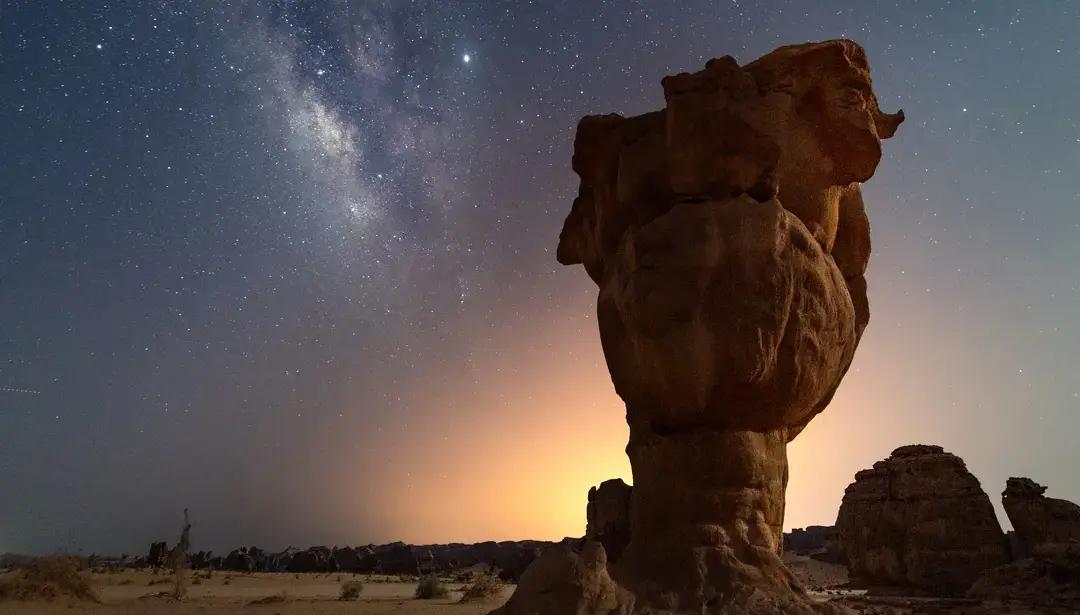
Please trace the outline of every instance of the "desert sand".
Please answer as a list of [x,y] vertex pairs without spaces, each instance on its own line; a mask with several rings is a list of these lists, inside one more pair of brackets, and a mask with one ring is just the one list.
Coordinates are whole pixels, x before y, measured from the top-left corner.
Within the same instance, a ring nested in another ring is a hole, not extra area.
[[[188,583],[188,598],[181,602],[154,596],[171,588],[171,577],[144,570],[130,570],[116,573],[92,574],[93,585],[101,600],[100,605],[64,597],[52,601],[0,602],[0,613],[19,615],[89,613],[102,614],[188,614],[245,613],[272,615],[286,615],[304,613],[344,613],[370,615],[387,613],[404,614],[446,613],[453,615],[479,615],[499,606],[513,593],[514,586],[508,584],[499,597],[460,604],[462,583],[449,583],[450,595],[444,599],[422,600],[413,598],[417,583],[377,575],[265,573],[215,573],[208,579],[201,573],[197,584]],[[338,601],[341,583],[357,578],[365,584],[360,599],[353,601]]]

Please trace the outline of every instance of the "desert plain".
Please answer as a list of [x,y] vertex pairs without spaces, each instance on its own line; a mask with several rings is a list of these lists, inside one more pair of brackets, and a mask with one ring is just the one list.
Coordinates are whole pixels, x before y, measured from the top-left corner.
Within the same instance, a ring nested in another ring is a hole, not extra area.
[[[237,573],[216,572],[208,577],[205,572],[189,573],[186,599],[179,601],[158,595],[173,589],[173,578],[147,569],[135,570],[131,569],[116,572],[94,573],[90,575],[91,584],[100,599],[98,603],[66,597],[49,600],[17,601],[0,603],[0,613],[17,615],[74,613],[117,614],[185,614],[246,613],[272,615],[311,613],[325,614],[344,613],[371,615],[387,613],[413,614],[444,613],[459,615],[475,615],[485,613],[502,604],[515,588],[506,584],[500,596],[461,603],[463,583],[447,583],[450,593],[446,598],[415,599],[417,580],[393,576],[322,573]],[[364,587],[357,600],[339,600],[342,584],[352,580],[360,580]],[[0,579],[13,573],[0,574]]]

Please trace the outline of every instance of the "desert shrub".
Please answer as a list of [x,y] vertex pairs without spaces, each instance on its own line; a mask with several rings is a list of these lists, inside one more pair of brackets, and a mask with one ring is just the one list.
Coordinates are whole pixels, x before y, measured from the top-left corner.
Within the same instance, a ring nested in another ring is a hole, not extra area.
[[196,585],[201,585],[202,581],[203,580],[199,577],[195,577],[191,583],[193,586]]
[[128,578],[120,580],[117,584],[118,585],[129,585],[133,584],[133,580],[129,578]]
[[84,600],[97,602],[98,598],[90,583],[89,578],[83,573],[81,560],[71,556],[50,556],[32,559],[11,578],[0,582],[0,600],[29,600],[40,599],[51,600],[60,596],[69,596]]
[[474,576],[471,583],[463,589],[462,602],[490,598],[499,595],[503,587],[503,583],[497,575],[491,572],[481,572]]
[[435,599],[448,597],[449,591],[448,587],[434,574],[429,574],[420,578],[416,591],[415,597],[419,599]]
[[346,601],[358,599],[363,589],[363,583],[358,579],[352,579],[341,584],[341,588],[339,600]]

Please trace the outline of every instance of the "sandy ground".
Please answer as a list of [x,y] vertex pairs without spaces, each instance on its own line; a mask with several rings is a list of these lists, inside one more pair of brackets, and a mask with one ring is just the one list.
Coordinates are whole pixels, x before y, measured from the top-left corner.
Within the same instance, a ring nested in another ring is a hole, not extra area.
[[[197,614],[201,615],[247,613],[255,615],[338,614],[372,615],[385,613],[416,614],[481,615],[499,606],[512,594],[513,586],[504,587],[502,596],[483,601],[459,604],[461,583],[448,583],[451,593],[449,598],[438,600],[414,600],[416,582],[401,582],[396,579],[363,575],[267,573],[246,574],[217,572],[210,579],[200,578],[197,584],[189,583],[187,599],[181,603],[153,596],[172,588],[170,577],[153,575],[150,571],[127,571],[111,574],[93,574],[93,584],[101,599],[101,605],[63,598],[48,602],[0,602],[0,614],[25,615],[35,614],[53,615],[78,613],[111,614]],[[347,602],[337,600],[342,582],[357,578],[365,583],[359,600]],[[252,604],[259,599],[272,599],[267,604]]]
[[841,587],[846,586],[849,580],[846,566],[819,561],[807,556],[797,555],[786,551],[782,556],[785,564],[812,595],[819,594],[832,594]]

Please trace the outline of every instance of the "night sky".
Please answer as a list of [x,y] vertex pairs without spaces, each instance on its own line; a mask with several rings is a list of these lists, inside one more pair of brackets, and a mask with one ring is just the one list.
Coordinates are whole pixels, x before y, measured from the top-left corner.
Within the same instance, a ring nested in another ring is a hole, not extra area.
[[1080,500],[1080,41],[1078,2],[607,2],[576,0],[549,2],[118,2],[5,0],[0,15],[0,551],[143,552],[150,540],[175,540],[184,506],[192,508],[194,549],[403,541],[436,542],[581,536],[587,487],[612,476],[630,478],[623,411],[604,366],[593,314],[596,289],[581,269],[558,266],[553,248],[578,184],[569,167],[574,126],[585,113],[639,113],[663,106],[660,79],[727,53],[746,63],[780,44],[849,36],[866,46],[882,108],[908,114],[865,193],[873,231],[870,326],[835,402],[792,445],[787,527],[831,522],[852,474],[905,443],[936,443],[962,456],[996,503],[1008,475],[1031,476],[1058,497]]

